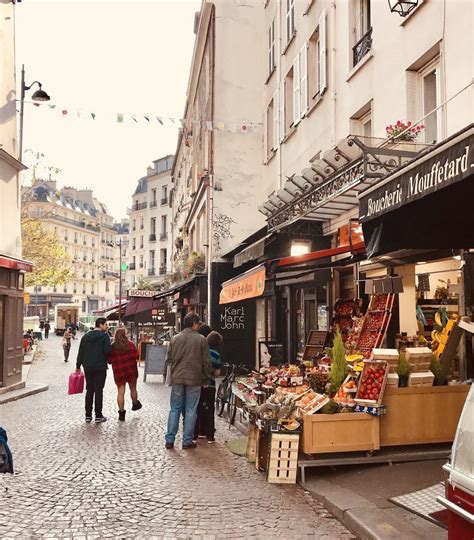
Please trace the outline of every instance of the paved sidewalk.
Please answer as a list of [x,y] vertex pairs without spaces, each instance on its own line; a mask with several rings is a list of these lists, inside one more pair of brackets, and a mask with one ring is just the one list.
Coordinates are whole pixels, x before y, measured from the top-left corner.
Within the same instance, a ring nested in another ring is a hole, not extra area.
[[[53,336],[42,344],[45,355],[33,364],[29,377],[30,382],[48,382],[50,390],[0,407],[0,422],[8,431],[17,471],[14,477],[5,477],[9,492],[0,492],[0,538],[39,538],[239,538],[260,537],[345,539],[353,537],[340,523],[298,486],[282,486],[267,484],[264,477],[243,459],[232,455],[223,444],[233,433],[219,420],[217,444],[200,443],[196,451],[182,451],[178,440],[177,450],[165,451],[164,445],[169,389],[150,378],[146,385],[140,381],[138,393],[145,407],[136,413],[128,410],[126,423],[119,423],[116,418],[115,387],[110,371],[106,382],[104,412],[110,419],[104,424],[84,424],[83,396],[67,396],[67,379],[75,364],[63,362],[60,339]],[[79,341],[74,341],[70,358],[75,359]]]

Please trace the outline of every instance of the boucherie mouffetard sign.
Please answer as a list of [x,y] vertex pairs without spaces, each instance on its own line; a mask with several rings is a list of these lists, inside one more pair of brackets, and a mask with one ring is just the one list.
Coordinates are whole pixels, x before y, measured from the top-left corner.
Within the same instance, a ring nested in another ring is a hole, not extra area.
[[[404,205],[433,193],[462,180],[474,174],[474,128],[470,128],[460,141],[457,137],[450,143],[438,149],[433,157],[426,156],[424,160],[418,165],[414,165],[408,172],[402,173],[381,186],[362,196],[360,200],[359,221],[363,223],[380,216]],[[474,176],[472,180],[474,189]]]

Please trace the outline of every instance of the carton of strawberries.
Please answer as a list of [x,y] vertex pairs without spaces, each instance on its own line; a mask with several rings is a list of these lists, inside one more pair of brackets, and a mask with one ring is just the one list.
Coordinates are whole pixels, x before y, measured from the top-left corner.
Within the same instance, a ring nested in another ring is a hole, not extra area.
[[360,377],[355,402],[359,404],[377,406],[382,404],[382,400],[387,380],[389,369],[386,361],[366,360],[364,363],[364,367]]

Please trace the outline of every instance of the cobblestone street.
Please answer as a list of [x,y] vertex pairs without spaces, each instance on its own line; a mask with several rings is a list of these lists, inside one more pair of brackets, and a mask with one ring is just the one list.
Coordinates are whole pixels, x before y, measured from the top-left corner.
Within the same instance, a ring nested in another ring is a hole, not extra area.
[[182,451],[179,439],[174,451],[165,451],[164,440],[169,390],[154,377],[139,385],[139,397],[145,407],[140,411],[132,413],[128,396],[126,422],[120,424],[117,419],[116,392],[111,370],[108,375],[105,391],[104,413],[109,419],[106,423],[86,425],[84,421],[83,395],[67,396],[67,378],[74,366],[79,341],[74,342],[69,365],[63,362],[59,337],[52,336],[49,341],[42,341],[42,351],[31,370],[28,380],[48,383],[51,390],[0,407],[0,424],[7,429],[17,474],[4,480],[10,491],[0,493],[0,538],[187,538],[191,537],[224,538],[351,538],[350,533],[298,486],[282,486],[266,484],[265,477],[244,460],[230,453],[224,443],[230,434],[226,424],[218,422],[217,444],[200,443],[196,451]]

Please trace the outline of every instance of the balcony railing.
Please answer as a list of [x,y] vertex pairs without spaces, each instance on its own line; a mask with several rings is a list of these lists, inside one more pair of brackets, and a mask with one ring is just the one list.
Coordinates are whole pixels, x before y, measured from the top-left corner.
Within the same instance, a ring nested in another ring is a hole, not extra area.
[[147,202],[142,202],[144,203],[138,203],[134,205],[133,204],[132,210],[135,211],[137,211],[148,208],[147,207]]
[[48,219],[55,220],[53,221],[58,221],[72,225],[80,228],[89,230],[95,232],[99,232],[100,230],[99,226],[95,226],[81,222],[55,214],[53,214],[48,216]]
[[152,268],[148,270],[148,276],[154,276],[156,275],[155,268]]
[[356,44],[353,48],[353,67],[355,67],[362,59],[372,48],[372,27],[366,33]]
[[136,265],[135,263],[131,263],[128,265],[128,269],[130,270],[134,270],[136,269]]
[[140,263],[139,266],[139,268],[144,268],[144,263]]
[[166,274],[166,268],[167,267],[163,266],[159,268],[159,275],[163,275]]
[[169,235],[165,232],[166,233],[161,233],[160,236],[160,240],[167,240],[168,236]]
[[166,197],[167,198],[162,198],[161,200],[161,204],[162,206],[167,204],[168,202],[168,198]]
[[151,235],[150,233],[149,240],[151,242],[156,242],[156,235],[157,234],[153,233]]
[[156,208],[157,206],[157,200],[154,200],[150,202],[150,208]]

